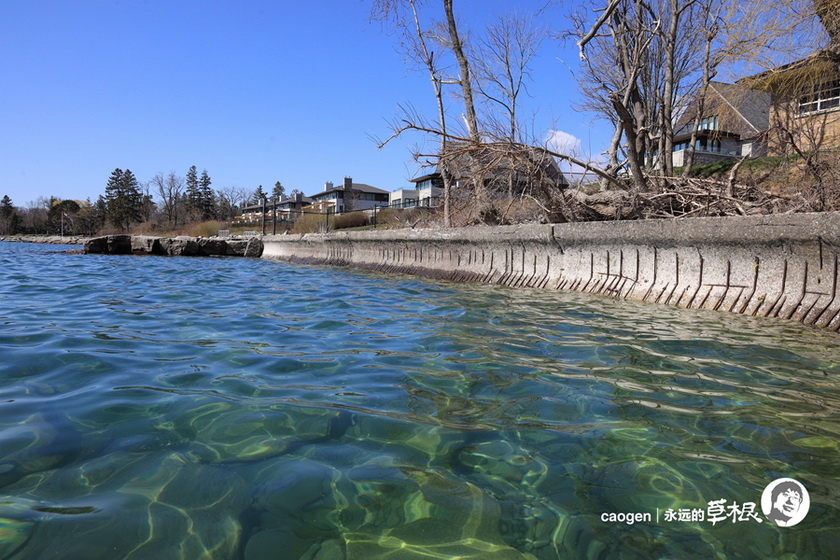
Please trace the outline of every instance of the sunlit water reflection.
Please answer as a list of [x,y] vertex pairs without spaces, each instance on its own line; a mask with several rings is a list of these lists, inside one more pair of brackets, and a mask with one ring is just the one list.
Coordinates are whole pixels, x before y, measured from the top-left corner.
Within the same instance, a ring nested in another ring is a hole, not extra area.
[[[548,292],[447,284],[322,267],[303,267],[256,260],[61,255],[54,247],[1,243],[0,258],[0,558],[305,559],[806,558],[830,558],[840,549],[840,397],[838,336],[787,323]],[[716,522],[666,519],[666,512],[707,511],[709,500],[758,504],[763,487],[780,476],[803,481],[811,495],[811,512],[797,527],[777,528],[760,514]],[[632,524],[602,520],[605,513],[649,513],[652,519]]]

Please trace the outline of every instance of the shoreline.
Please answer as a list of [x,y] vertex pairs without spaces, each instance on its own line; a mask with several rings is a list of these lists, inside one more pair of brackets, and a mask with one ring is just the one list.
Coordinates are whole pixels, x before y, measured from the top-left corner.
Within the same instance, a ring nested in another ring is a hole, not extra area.
[[0,236],[0,242],[16,242],[29,243],[52,244],[82,245],[93,238],[80,236],[68,236],[30,235],[7,235],[5,236]]
[[326,264],[409,274],[445,280],[599,294],[614,298],[791,320],[833,331],[840,331],[840,212],[736,217],[570,223],[427,230],[392,230],[263,236],[263,259],[312,264]]
[[[458,282],[597,294],[612,298],[797,321],[817,328],[840,331],[840,212],[680,219],[485,226],[451,229],[396,229],[306,234],[269,235],[244,238],[171,238],[119,235],[84,240],[84,253],[185,256],[239,256],[300,263],[345,266],[388,273],[400,273]],[[41,243],[56,242],[68,243],[70,238],[40,238]]]

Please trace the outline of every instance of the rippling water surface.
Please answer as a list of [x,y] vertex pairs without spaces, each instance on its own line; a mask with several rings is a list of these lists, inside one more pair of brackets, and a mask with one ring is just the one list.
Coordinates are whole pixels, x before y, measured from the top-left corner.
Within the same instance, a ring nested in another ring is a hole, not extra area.
[[[48,246],[0,243],[0,559],[330,559],[830,558],[840,550],[840,337],[797,325],[556,293],[446,284],[324,267],[307,267],[254,260],[69,255]],[[810,513],[797,527],[782,528],[740,509],[722,521],[710,522],[709,501],[759,505],[763,487],[780,476],[798,479],[810,491]],[[652,519],[632,523],[603,520],[610,513],[649,513]]]

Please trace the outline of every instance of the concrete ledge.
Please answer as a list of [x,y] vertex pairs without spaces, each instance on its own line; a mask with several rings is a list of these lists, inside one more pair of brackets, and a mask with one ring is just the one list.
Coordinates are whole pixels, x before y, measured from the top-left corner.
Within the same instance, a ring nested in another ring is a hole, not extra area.
[[840,328],[840,299],[838,295],[838,255],[840,251],[840,212],[727,218],[707,218],[490,227],[440,230],[394,230],[273,236],[264,237],[263,258],[295,262],[339,265],[458,281],[594,293],[617,298],[788,319],[836,331]]

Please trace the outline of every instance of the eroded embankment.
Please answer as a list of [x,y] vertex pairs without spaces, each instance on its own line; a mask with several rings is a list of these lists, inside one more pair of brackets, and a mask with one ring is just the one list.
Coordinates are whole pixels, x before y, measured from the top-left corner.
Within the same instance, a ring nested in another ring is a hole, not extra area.
[[393,230],[263,237],[263,258],[295,262],[331,264],[459,281],[595,293],[625,299],[788,319],[837,331],[840,327],[840,299],[838,295],[838,254],[840,250],[840,213],[790,215],[513,226],[436,230]]

